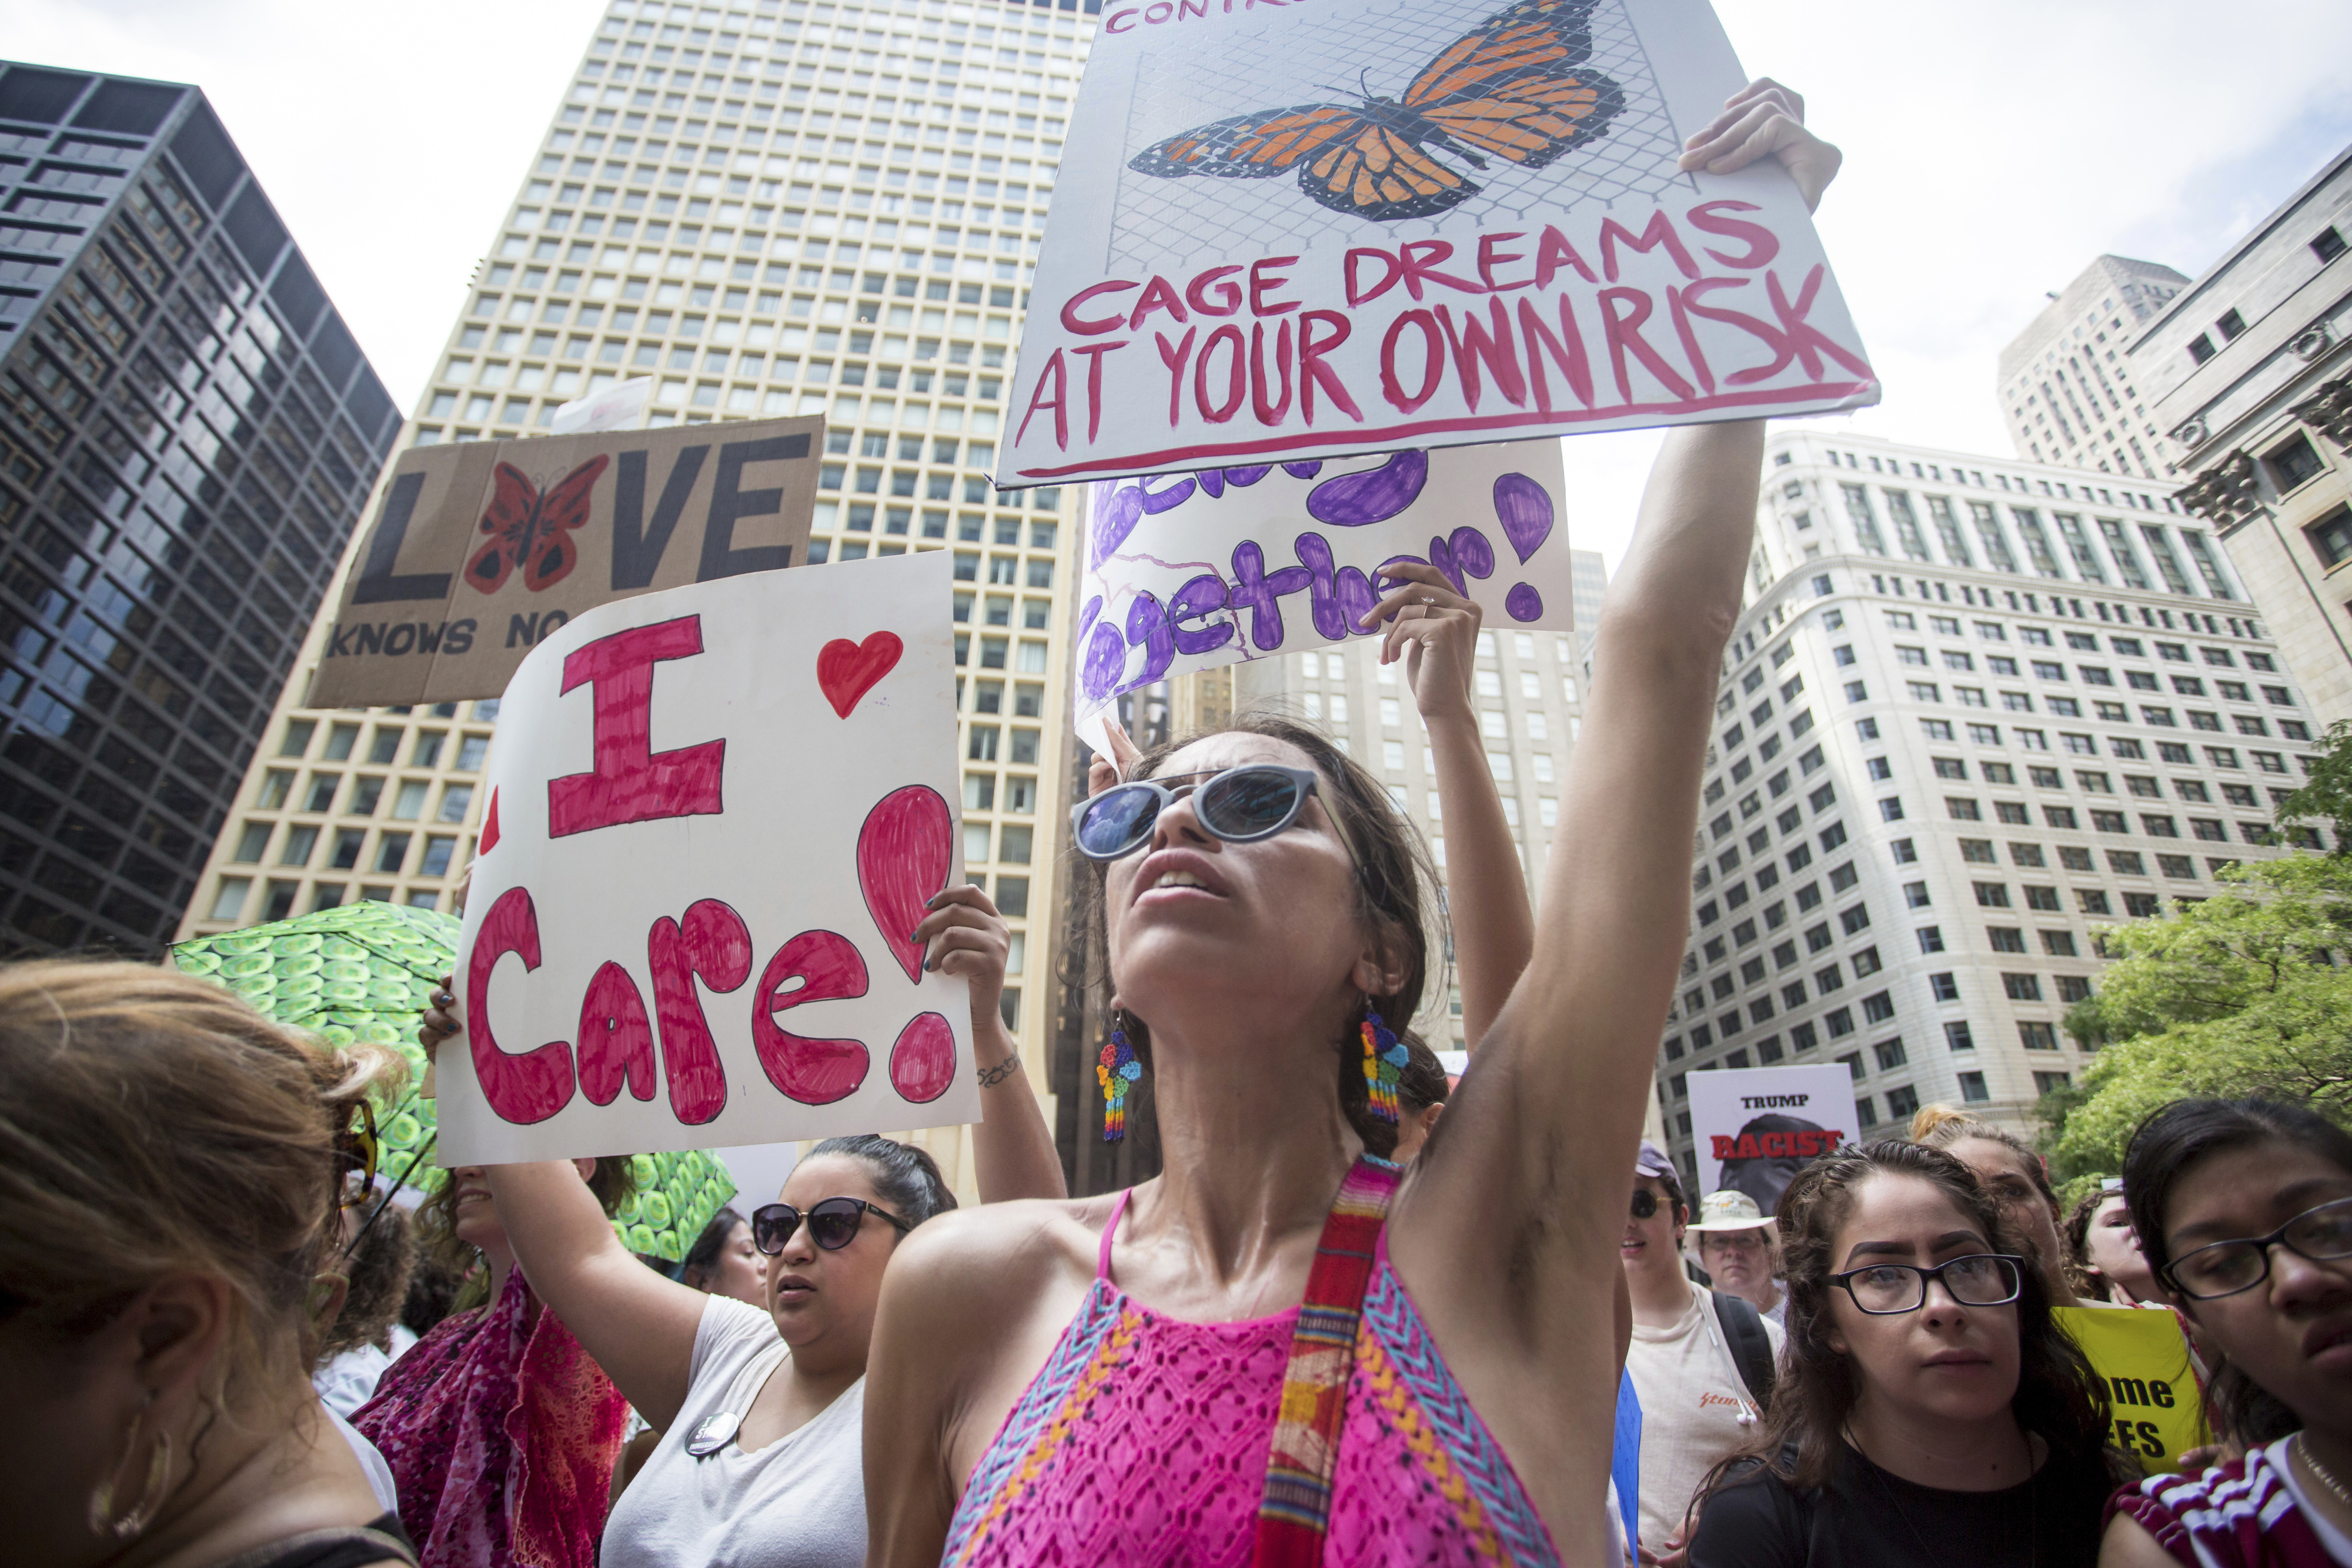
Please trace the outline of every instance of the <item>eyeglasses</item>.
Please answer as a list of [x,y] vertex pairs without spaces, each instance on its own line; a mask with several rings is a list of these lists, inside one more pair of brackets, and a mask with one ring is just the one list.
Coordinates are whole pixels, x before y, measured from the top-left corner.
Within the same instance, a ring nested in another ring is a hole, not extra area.
[[373,1186],[380,1151],[380,1141],[371,1103],[362,1099],[357,1104],[358,1119],[337,1135],[334,1152],[339,1207],[349,1208],[365,1201]]
[[1661,1199],[1655,1192],[1647,1188],[1636,1188],[1632,1192],[1630,1210],[1632,1218],[1638,1219],[1646,1219],[1654,1217],[1661,1207]]
[[847,1246],[858,1233],[864,1214],[870,1212],[888,1221],[902,1233],[911,1231],[912,1226],[876,1204],[848,1197],[836,1197],[818,1201],[804,1213],[790,1205],[778,1203],[759,1207],[751,1216],[754,1244],[762,1254],[779,1256],[805,1220],[815,1245],[824,1250],[838,1250]]
[[[1160,812],[1180,798],[1191,796],[1195,819],[1207,832],[1227,842],[1249,842],[1269,838],[1293,824],[1309,795],[1321,790],[1321,781],[1313,770],[1270,764],[1246,764],[1212,774],[1178,775],[1207,781],[1173,787],[1154,779],[1119,784],[1076,805],[1072,810],[1073,837],[1081,854],[1101,862],[1120,859],[1149,843]],[[1335,814],[1330,814],[1333,827],[1352,862],[1361,867],[1355,845]]]
[[2322,1204],[2297,1215],[2264,1237],[2220,1241],[2194,1249],[2171,1262],[2159,1271],[2166,1283],[2183,1296],[2197,1300],[2214,1300],[2240,1293],[2263,1282],[2271,1271],[2270,1249],[2280,1244],[2314,1263],[2337,1261],[2352,1257],[2352,1197]]
[[1830,1283],[1845,1289],[1860,1311],[1874,1315],[1898,1315],[1917,1311],[1925,1305],[1928,1282],[1939,1279],[1954,1301],[1966,1306],[1998,1306],[2016,1301],[2021,1292],[2021,1259],[2012,1255],[1979,1254],[1961,1256],[1932,1269],[1895,1264],[1876,1264],[1831,1276]]
[[1711,1248],[1726,1250],[1764,1250],[1767,1243],[1760,1227],[1723,1232],[1702,1232],[1700,1243],[1701,1249]]

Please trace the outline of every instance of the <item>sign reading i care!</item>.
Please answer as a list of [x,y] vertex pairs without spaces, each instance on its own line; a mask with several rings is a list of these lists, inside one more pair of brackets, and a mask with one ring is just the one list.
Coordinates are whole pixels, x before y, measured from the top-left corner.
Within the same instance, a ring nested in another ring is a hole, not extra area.
[[926,970],[912,934],[929,898],[958,877],[949,556],[936,552],[800,571],[752,573],[604,605],[569,622],[530,652],[506,693],[457,966],[470,1046],[439,1057],[439,1158],[450,1165],[761,1144],[863,1130],[956,1124],[977,1118],[966,982]]
[[1706,0],[1160,0],[1142,5],[1111,0],[1081,86],[1013,382],[1001,485],[1016,486],[1618,428],[1842,409],[1876,402],[1878,389],[1798,190],[1775,161],[1721,176],[1677,171],[1682,140],[1709,121],[1746,78]]
[[530,649],[584,611],[614,599],[803,563],[814,506],[824,422],[812,418],[415,447],[399,455],[343,593],[307,699],[314,706],[404,705],[499,695]]

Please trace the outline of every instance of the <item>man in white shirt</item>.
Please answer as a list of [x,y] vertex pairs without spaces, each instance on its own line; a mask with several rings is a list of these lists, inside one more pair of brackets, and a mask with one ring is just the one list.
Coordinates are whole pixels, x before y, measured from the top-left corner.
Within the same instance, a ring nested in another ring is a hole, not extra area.
[[1704,1198],[1697,1217],[1686,1228],[1695,1240],[1696,1260],[1719,1291],[1742,1298],[1765,1317],[1784,1327],[1786,1298],[1777,1280],[1778,1249],[1769,1220],[1762,1214],[1754,1198],[1746,1192],[1727,1188]]
[[1685,1561],[1685,1513],[1706,1473],[1752,1437],[1769,1387],[1769,1364],[1778,1358],[1783,1337],[1778,1325],[1761,1320],[1747,1303],[1693,1288],[1683,1269],[1683,1245],[1689,1212],[1681,1184],[1666,1154],[1644,1139],[1637,1155],[1635,1184],[1621,1250],[1634,1319],[1627,1364],[1643,1413],[1638,1505],[1641,1562],[1676,1565]]

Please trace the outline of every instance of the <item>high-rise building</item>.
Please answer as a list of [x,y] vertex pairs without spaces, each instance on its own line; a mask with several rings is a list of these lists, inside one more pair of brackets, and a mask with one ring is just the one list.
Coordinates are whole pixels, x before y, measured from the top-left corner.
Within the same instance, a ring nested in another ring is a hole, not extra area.
[[310,610],[324,590],[400,423],[393,403],[199,89],[14,64],[0,68],[0,954],[100,946],[155,953],[187,902],[294,660]]
[[2064,1034],[2066,1008],[2096,988],[2100,926],[2213,892],[2215,872],[2235,860],[2266,857],[2274,802],[2303,779],[2313,719],[2206,531],[2178,508],[2171,486],[1919,447],[1800,425],[1769,437],[1753,585],[1727,653],[1695,850],[1693,930],[1658,1066],[1659,1096],[1693,1177],[1686,1075],[1720,1068],[1840,1061],[1852,1071],[1864,1126],[1896,1127],[1923,1102],[1952,1102],[2022,1129],[2037,1098],[2082,1071],[2088,1044]]
[[2168,426],[2155,416],[2152,395],[2137,389],[2124,350],[2190,280],[2167,266],[2108,255],[2099,256],[2045,308],[2001,352],[1997,392],[2020,459],[2153,480],[2171,474],[2178,454]]
[[2352,718],[2352,148],[2336,157],[2168,306],[2129,348],[2129,368],[2150,394],[2153,419],[2176,442],[2183,504],[2215,525],[2323,723]]
[[[1007,373],[1074,90],[1095,26],[1092,11],[926,0],[614,0],[603,10],[408,424],[415,444],[520,436],[550,426],[557,404],[623,377],[654,377],[653,424],[823,413],[829,423],[811,562],[940,549],[954,552],[965,862],[971,880],[986,884],[1015,933],[1004,1010],[1042,1095],[1056,874],[1052,851],[1068,756],[1065,685],[1075,491],[995,492],[991,483]],[[331,597],[182,928],[205,933],[360,896],[446,907],[474,846],[496,703],[331,713],[297,706],[321,643]],[[971,1191],[968,1145],[945,1135],[934,1145],[951,1180]]]
[[[1315,725],[1383,781],[1392,800],[1425,837],[1441,869],[1445,858],[1444,801],[1437,789],[1434,756],[1402,663],[1381,664],[1376,637],[1323,649],[1260,658],[1231,666],[1233,707],[1276,711]],[[1558,820],[1561,780],[1580,726],[1583,643],[1577,632],[1536,631],[1489,625],[1478,634],[1473,688],[1488,768],[1498,789],[1531,894],[1538,891]],[[1429,997],[1413,1024],[1436,1051],[1464,1050],[1460,989],[1450,982]],[[1578,551],[1578,565],[1598,567],[1598,552]]]
[[1600,551],[1578,549],[1570,551],[1572,603],[1572,616],[1580,639],[1588,644],[1598,627],[1600,612],[1607,584],[1607,573],[1603,556]]

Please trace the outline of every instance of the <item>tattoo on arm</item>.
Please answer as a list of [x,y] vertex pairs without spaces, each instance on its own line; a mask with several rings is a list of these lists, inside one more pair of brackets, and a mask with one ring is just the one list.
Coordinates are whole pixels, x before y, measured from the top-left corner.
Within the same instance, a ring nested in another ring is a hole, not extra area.
[[994,1066],[977,1071],[978,1085],[984,1089],[1003,1082],[1022,1070],[1022,1061],[1017,1051]]

